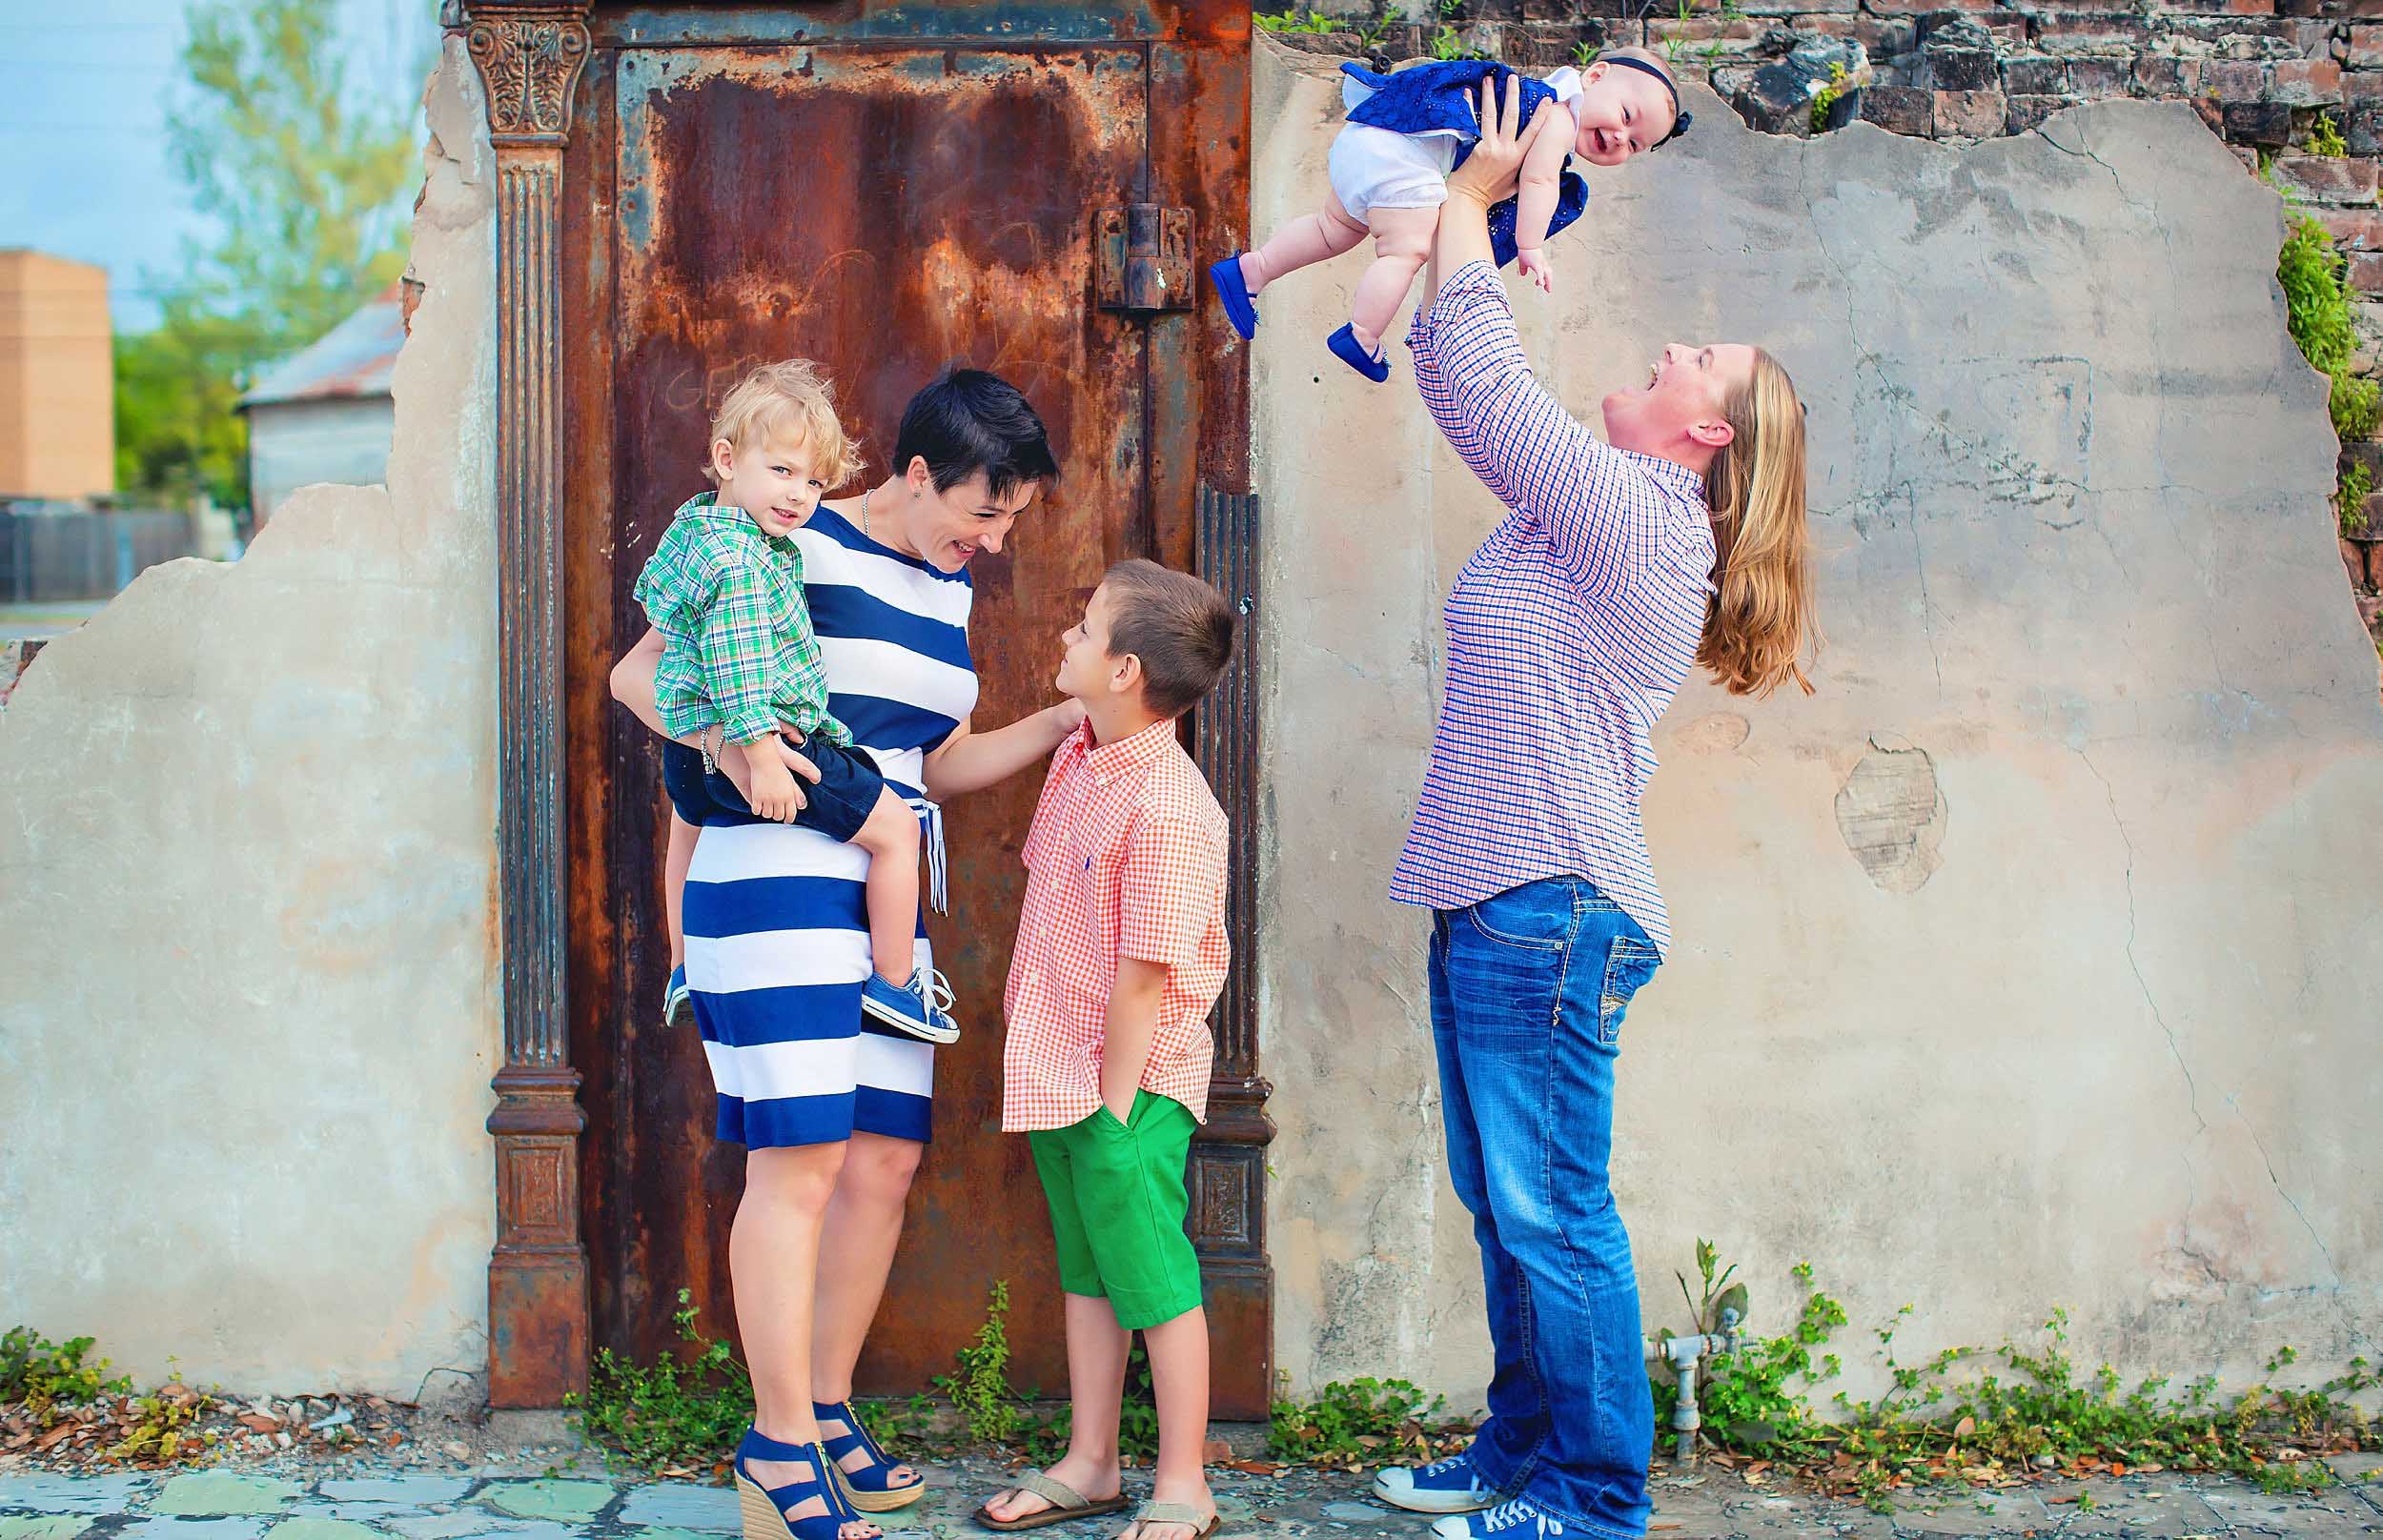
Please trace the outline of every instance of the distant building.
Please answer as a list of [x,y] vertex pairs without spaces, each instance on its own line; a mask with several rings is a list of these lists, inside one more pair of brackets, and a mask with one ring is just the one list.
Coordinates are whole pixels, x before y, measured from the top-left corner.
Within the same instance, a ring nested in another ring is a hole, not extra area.
[[28,250],[0,250],[0,496],[70,500],[112,494],[115,488],[112,337],[104,268]]
[[297,487],[317,483],[376,484],[385,480],[395,411],[390,390],[396,358],[406,334],[400,285],[396,284],[303,350],[270,370],[240,399],[240,409],[248,415],[252,509],[255,526],[261,527],[274,508]]

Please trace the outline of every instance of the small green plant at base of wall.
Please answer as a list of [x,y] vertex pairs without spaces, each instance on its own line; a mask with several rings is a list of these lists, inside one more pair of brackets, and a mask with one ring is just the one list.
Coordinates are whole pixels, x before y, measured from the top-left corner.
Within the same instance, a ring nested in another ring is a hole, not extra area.
[[678,1337],[693,1349],[687,1358],[665,1355],[649,1367],[641,1367],[602,1348],[593,1358],[588,1391],[566,1397],[566,1406],[578,1413],[585,1434],[604,1446],[613,1467],[686,1474],[711,1468],[729,1457],[755,1413],[750,1375],[725,1341],[708,1339],[695,1327],[699,1312],[688,1289],[681,1288],[674,1317]]
[[1006,1335],[1006,1318],[1010,1305],[1007,1280],[996,1280],[991,1286],[987,1317],[971,1343],[957,1351],[958,1372],[936,1379],[936,1385],[946,1392],[972,1440],[983,1444],[1008,1445],[1021,1419],[1006,1375],[1010,1351]]
[[107,1449],[107,1457],[115,1462],[138,1465],[162,1465],[192,1460],[216,1444],[216,1434],[194,1427],[214,1406],[214,1398],[173,1382],[146,1396],[132,1399],[126,1409],[129,1423],[121,1438]]
[[[31,1416],[31,1426],[48,1435],[34,1446],[42,1451],[67,1437],[92,1448],[109,1463],[151,1467],[191,1463],[215,1446],[218,1435],[196,1425],[220,1407],[216,1395],[192,1388],[173,1377],[145,1396],[132,1396],[130,1376],[109,1376],[109,1360],[89,1361],[94,1340],[87,1335],[57,1343],[22,1325],[0,1335],[0,1408],[20,1404]],[[94,1429],[112,1435],[92,1444]]]
[[[1895,1357],[1895,1335],[1912,1305],[1874,1333],[1890,1386],[1875,1402],[1834,1394],[1835,1420],[1823,1422],[1806,1395],[1840,1371],[1839,1358],[1823,1350],[1847,1317],[1841,1304],[1812,1287],[1812,1270],[1800,1263],[1793,1275],[1805,1296],[1794,1327],[1782,1337],[1752,1337],[1741,1350],[1706,1361],[1698,1404],[1705,1439],[1730,1460],[1779,1462],[1828,1489],[1884,1510],[1893,1491],[1936,1484],[1989,1487],[2132,1471],[2220,1471],[2249,1479],[2272,1491],[2305,1490],[2331,1483],[2331,1471],[2313,1454],[2378,1447],[2378,1429],[2352,1399],[2382,1385],[2363,1358],[2315,1389],[2288,1391],[2258,1384],[2223,1402],[2207,1377],[2171,1395],[2166,1377],[2149,1377],[2126,1393],[2113,1368],[2083,1371],[2067,1354],[2067,1316],[2055,1309],[2044,1325],[2049,1340],[2042,1348],[1950,1347],[1910,1366]],[[1667,1423],[1678,1394],[1665,1373],[1654,1385],[1659,1431]],[[1698,1250],[1711,1306],[1716,1273],[1705,1242]],[[2268,1363],[2270,1376],[2293,1361],[2288,1347]]]
[[2308,154],[2325,158],[2344,158],[2348,155],[2346,141],[2331,113],[2318,112],[2312,121],[2305,150]]
[[[2213,1471],[2244,1477],[2273,1492],[2311,1490],[2333,1479],[2317,1454],[2383,1447],[2376,1424],[2354,1402],[2383,1386],[2364,1358],[2314,1389],[2282,1390],[2264,1383],[2224,1399],[2207,1376],[2172,1394],[2166,1377],[2149,1377],[2127,1392],[2110,1366],[2085,1371],[2069,1357],[2067,1313],[2051,1311],[2039,1348],[1947,1347],[1909,1366],[1896,1357],[1896,1336],[1914,1306],[1873,1332],[1889,1386],[1875,1401],[1834,1394],[1832,1419],[1823,1421],[1810,1398],[1843,1368],[1831,1343],[1848,1320],[1843,1305],[1814,1286],[1813,1268],[1801,1263],[1790,1272],[1802,1300],[1788,1331],[1769,1338],[1741,1330],[1741,1347],[1700,1365],[1701,1438],[1721,1464],[1772,1463],[1829,1491],[1885,1510],[1896,1492],[1927,1486],[1998,1488],[2106,1474]],[[587,1394],[573,1401],[585,1428],[621,1464],[681,1475],[720,1471],[752,1412],[751,1380],[724,1343],[704,1339],[685,1290],[674,1318],[692,1353],[642,1368],[600,1351]],[[955,1372],[935,1381],[952,1413],[928,1397],[857,1404],[857,1414],[896,1457],[989,1448],[1045,1464],[1066,1447],[1068,1412],[1046,1416],[1008,1385],[1008,1285],[995,1283],[979,1331],[958,1353]],[[1329,1384],[1311,1400],[1276,1399],[1270,1419],[1271,1459],[1348,1469],[1429,1462],[1469,1443],[1472,1420],[1449,1416],[1443,1400],[1404,1380],[1363,1378]],[[1709,1242],[1697,1243],[1701,1297],[1680,1279],[1695,1330],[1718,1332],[1724,1311],[1747,1311],[1748,1290]],[[1148,1362],[1137,1344],[1130,1354],[1120,1449],[1131,1464],[1155,1457],[1156,1426]],[[88,1342],[58,1347],[29,1336],[15,1360],[79,1377]],[[1667,1369],[1649,1373],[1661,1458],[1678,1390]],[[179,1428],[170,1408],[159,1414],[156,1441]],[[2271,1379],[2294,1359],[2286,1347],[2266,1367]]]
[[129,1376],[108,1376],[109,1360],[88,1361],[95,1340],[85,1335],[59,1344],[21,1325],[0,1335],[0,1403],[21,1402],[43,1419],[55,1406],[86,1403],[103,1394],[125,1394],[132,1388]]
[[1472,1421],[1446,1416],[1444,1397],[1429,1395],[1407,1380],[1362,1378],[1327,1384],[1313,1401],[1275,1400],[1270,1411],[1269,1454],[1281,1461],[1357,1469],[1373,1466],[1430,1462],[1469,1443]]

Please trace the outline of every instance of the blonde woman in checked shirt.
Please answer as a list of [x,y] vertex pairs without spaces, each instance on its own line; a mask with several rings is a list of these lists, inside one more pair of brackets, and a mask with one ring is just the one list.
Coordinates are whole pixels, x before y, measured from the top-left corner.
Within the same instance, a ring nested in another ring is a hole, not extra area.
[[1667,345],[1643,388],[1604,398],[1602,443],[1533,379],[1491,253],[1486,209],[1512,192],[1530,139],[1510,87],[1501,105],[1483,92],[1481,143],[1447,183],[1425,307],[1408,334],[1419,391],[1452,446],[1509,512],[1460,574],[1446,606],[1445,695],[1429,768],[1391,896],[1434,911],[1428,970],[1453,1185],[1476,1219],[1495,1359],[1485,1422],[1465,1453],[1426,1467],[1384,1469],[1375,1491],[1391,1504],[1436,1514],[1446,1540],[1513,1540],[1558,1533],[1632,1540],[1645,1534],[1652,1418],[1631,1249],[1608,1184],[1614,1068],[1624,1008],[1657,966],[1671,938],[1640,821],[1641,795],[1655,764],[1648,734],[1693,665],[1707,666],[1732,693],[1762,695],[1793,678],[1809,630],[1803,411],[1784,370],[1762,350],[1741,344]]

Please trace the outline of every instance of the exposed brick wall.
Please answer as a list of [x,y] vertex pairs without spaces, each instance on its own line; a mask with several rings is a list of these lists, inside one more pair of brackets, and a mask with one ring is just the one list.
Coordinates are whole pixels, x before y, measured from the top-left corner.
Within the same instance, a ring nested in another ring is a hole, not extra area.
[[[1342,31],[1279,36],[1288,45],[1324,53],[1370,53],[1389,63],[1429,53],[1445,29],[1462,49],[1542,71],[1609,45],[1640,44],[1665,53],[1682,74],[1704,81],[1760,128],[1804,136],[1812,131],[1796,96],[1765,101],[1758,74],[1803,45],[1837,38],[1861,44],[1873,76],[1857,102],[1860,116],[1898,134],[1965,140],[2026,132],[2067,107],[2114,97],[2187,101],[2239,157],[2328,230],[2346,257],[2362,335],[2369,340],[2352,373],[2375,374],[2383,337],[2383,205],[2377,202],[2383,161],[2383,0],[1688,0],[1684,18],[1677,0],[1304,0],[1300,8],[1350,18]],[[2361,617],[2383,648],[2383,490],[2366,499],[2364,537],[2342,544]],[[2319,117],[2329,118],[2346,144],[2343,157],[2309,153]],[[2383,489],[2383,442],[2345,444],[2342,459],[2365,461]]]
[[[1469,0],[1443,14],[1436,3],[1405,8],[1436,14],[1433,21],[1377,23],[1371,50],[1394,61],[1425,53],[1443,24],[1469,49],[1538,70],[1572,61],[1577,50],[1637,42],[1669,53],[1683,73],[1706,80],[1724,98],[1741,98],[1757,68],[1812,38],[1850,38],[1864,46],[1876,76],[1861,101],[1862,115],[1896,133],[1970,139],[2026,132],[2067,106],[2111,97],[2187,100],[2250,166],[2270,154],[2276,183],[2307,203],[2350,253],[2352,283],[2365,294],[2383,296],[2383,217],[2376,213],[2378,159],[2383,159],[2383,0],[2146,0],[2128,8],[2102,0],[2034,0],[2015,7],[1989,0],[1689,0],[1689,16],[1680,20],[1678,0]],[[2348,159],[2322,159],[2303,153],[2318,114],[2328,114],[2347,141]],[[1281,39],[1326,53],[1365,51],[1355,32]],[[1319,9],[1361,18],[1386,8],[1324,0]],[[1786,121],[1782,132],[1806,132],[1804,123]]]

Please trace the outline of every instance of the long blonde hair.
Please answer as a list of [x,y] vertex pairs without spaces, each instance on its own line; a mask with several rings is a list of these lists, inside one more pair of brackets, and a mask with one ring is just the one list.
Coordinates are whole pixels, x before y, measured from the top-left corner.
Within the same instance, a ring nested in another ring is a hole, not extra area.
[[1770,355],[1758,348],[1748,382],[1723,404],[1734,436],[1715,456],[1705,477],[1717,545],[1717,595],[1709,606],[1697,658],[1731,694],[1763,697],[1791,677],[1808,696],[1815,691],[1802,664],[1807,639],[1815,659],[1823,642],[1811,609],[1809,547],[1806,514],[1804,412],[1786,371]]

